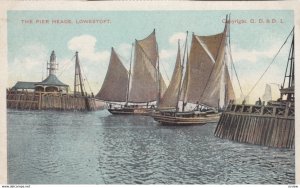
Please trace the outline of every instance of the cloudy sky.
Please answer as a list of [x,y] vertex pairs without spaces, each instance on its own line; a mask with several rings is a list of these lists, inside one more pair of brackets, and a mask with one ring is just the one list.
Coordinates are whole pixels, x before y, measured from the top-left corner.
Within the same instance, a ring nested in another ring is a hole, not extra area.
[[[232,22],[230,29],[232,54],[234,62],[244,93],[247,94],[265,70],[293,27],[293,11],[286,10],[260,11],[226,11],[8,11],[8,87],[12,87],[17,81],[40,81],[46,77],[46,65],[52,50],[55,50],[59,67],[57,75],[61,81],[72,87],[74,79],[74,57],[75,51],[79,52],[80,62],[87,80],[85,85],[87,91],[96,94],[100,89],[108,67],[111,47],[115,48],[125,66],[129,68],[129,62],[132,42],[136,39],[142,39],[149,35],[155,27],[159,50],[162,75],[167,83],[171,76],[175,62],[178,38],[183,40],[186,31],[193,32],[197,35],[211,35],[221,32],[224,28],[223,20],[226,14],[231,13]],[[264,77],[251,94],[252,101],[263,95],[266,83],[273,83],[274,96],[278,93],[276,84],[282,84],[290,41],[288,42]],[[236,96],[240,97],[240,91],[234,74],[230,68]],[[105,23],[92,23],[88,24],[78,23],[83,20],[101,20]],[[65,24],[53,24],[52,20],[67,20]],[[41,23],[41,20],[48,20],[50,23]],[[267,23],[268,19],[272,23]],[[191,39],[190,34],[189,43]]]

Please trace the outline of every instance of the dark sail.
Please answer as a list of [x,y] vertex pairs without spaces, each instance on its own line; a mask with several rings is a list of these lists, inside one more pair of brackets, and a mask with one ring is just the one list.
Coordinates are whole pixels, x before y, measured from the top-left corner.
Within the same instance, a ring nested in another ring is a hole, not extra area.
[[125,102],[126,100],[126,95],[128,84],[128,72],[124,66],[116,53],[112,47],[110,61],[106,76],[102,85],[102,87],[98,94],[97,93],[96,98],[107,101],[121,102]]

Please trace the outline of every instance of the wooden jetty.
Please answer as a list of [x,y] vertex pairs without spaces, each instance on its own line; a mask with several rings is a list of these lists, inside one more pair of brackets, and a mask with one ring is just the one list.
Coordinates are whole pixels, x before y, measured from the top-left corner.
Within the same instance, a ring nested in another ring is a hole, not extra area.
[[295,109],[293,103],[286,103],[285,105],[277,106],[250,105],[232,104],[229,105],[224,113],[222,114],[214,133],[214,135],[223,139],[227,139],[240,142],[260,145],[272,147],[284,148],[288,148],[295,149]]
[[51,110],[74,111],[93,111],[102,108],[104,104],[102,101],[98,100],[91,96],[75,96],[71,94],[60,93],[54,92],[34,92],[20,91],[16,91],[10,90],[12,91],[7,91],[7,108],[13,109],[26,110]]

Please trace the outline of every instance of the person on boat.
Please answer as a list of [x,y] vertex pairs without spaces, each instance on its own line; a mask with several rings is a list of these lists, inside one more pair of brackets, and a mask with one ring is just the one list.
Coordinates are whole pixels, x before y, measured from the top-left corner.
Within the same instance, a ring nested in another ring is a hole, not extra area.
[[259,98],[257,102],[256,100],[256,105],[261,105],[262,103],[260,97]]
[[246,100],[245,99],[242,101],[242,105],[245,105],[246,104]]
[[187,104],[187,102],[183,102],[183,107],[182,111],[184,111],[185,107]]
[[197,101],[196,104],[196,109],[198,112],[199,108],[199,101]]

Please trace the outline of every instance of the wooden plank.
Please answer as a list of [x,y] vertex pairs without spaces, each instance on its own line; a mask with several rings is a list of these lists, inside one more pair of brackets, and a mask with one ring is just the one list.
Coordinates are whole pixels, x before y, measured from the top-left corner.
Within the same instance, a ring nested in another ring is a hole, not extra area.
[[258,131],[257,132],[256,139],[256,143],[257,145],[261,145],[262,139],[261,135],[262,135],[263,128],[264,124],[264,119],[266,118],[262,117],[260,118],[259,118],[257,126]]
[[225,127],[230,117],[228,116],[232,116],[230,114],[226,113],[225,112],[223,120],[225,121],[223,121],[219,124],[219,128],[217,134],[218,137],[223,137]]
[[261,137],[261,145],[265,145],[265,146],[267,145],[268,135],[269,130],[268,132],[269,128],[270,130],[270,125],[272,118],[265,118],[264,122],[263,129]]
[[276,132],[277,130],[278,118],[274,118],[274,122],[272,127],[271,138],[270,136],[271,139],[270,140],[269,147],[274,147]]
[[247,120],[247,116],[242,116],[243,119],[241,125],[240,126],[239,133],[237,135],[237,141],[240,142],[241,142],[241,137],[242,137],[244,132],[245,126]]
[[282,136],[280,146],[284,148],[286,147],[287,140],[287,136],[289,135],[287,135],[289,127],[288,125],[288,121],[287,119],[283,119],[282,130]]
[[254,126],[255,121],[255,117],[251,117],[251,120],[249,125],[249,129],[247,135],[247,141],[245,142],[250,143],[251,143],[253,135],[254,128],[253,124]]
[[235,129],[231,131],[233,131],[232,137],[232,140],[237,141],[237,140],[241,125],[243,122],[243,116],[241,115],[239,115],[237,119],[237,123],[235,125]]
[[274,147],[278,147],[279,141],[279,137],[281,133],[281,131],[282,119],[280,118],[279,117],[278,122],[276,129],[277,129],[276,132],[275,138]]
[[246,119],[243,126],[242,135],[240,137],[241,142],[246,142],[248,132],[249,126],[251,119],[251,117],[247,116],[246,115]]
[[291,124],[292,126],[291,121],[292,120],[287,120],[286,127],[286,133],[285,131],[286,135],[285,133],[284,143],[284,147],[288,148],[289,144],[289,139],[291,128]]
[[271,118],[270,121],[267,131],[266,146],[271,146],[272,137],[275,123],[275,118]]

